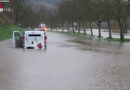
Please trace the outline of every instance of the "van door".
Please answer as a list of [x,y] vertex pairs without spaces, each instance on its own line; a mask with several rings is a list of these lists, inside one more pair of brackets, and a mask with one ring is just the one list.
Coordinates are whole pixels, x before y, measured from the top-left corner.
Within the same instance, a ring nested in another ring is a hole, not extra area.
[[22,33],[18,31],[13,31],[13,35],[12,40],[14,48],[21,48],[23,46],[22,43]]

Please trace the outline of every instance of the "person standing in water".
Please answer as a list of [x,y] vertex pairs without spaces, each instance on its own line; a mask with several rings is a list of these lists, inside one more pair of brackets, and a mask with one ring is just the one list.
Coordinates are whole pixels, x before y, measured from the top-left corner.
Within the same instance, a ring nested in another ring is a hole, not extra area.
[[44,32],[44,43],[46,46],[47,39],[46,32]]

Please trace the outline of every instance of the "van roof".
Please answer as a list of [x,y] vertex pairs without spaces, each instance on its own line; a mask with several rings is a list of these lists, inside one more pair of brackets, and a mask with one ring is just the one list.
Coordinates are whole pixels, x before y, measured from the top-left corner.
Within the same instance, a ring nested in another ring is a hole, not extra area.
[[42,31],[24,31],[24,33],[45,33]]

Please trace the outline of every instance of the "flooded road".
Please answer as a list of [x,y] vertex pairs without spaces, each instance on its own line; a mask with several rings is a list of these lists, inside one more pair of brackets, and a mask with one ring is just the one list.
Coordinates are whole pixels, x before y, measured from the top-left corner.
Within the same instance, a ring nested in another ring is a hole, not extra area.
[[29,50],[17,49],[13,48],[11,41],[12,40],[8,40],[0,42],[0,90],[130,90],[130,44],[128,43],[122,43],[114,42],[102,41],[87,39],[84,37],[76,37],[63,34],[54,33],[48,32],[48,35],[47,33],[48,38],[47,49],[41,50]]

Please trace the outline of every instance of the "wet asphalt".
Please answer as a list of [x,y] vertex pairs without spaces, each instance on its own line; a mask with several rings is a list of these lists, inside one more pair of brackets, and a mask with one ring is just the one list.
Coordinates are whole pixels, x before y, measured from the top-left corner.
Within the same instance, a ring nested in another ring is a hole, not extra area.
[[0,90],[130,90],[130,44],[128,43],[110,42],[107,41],[93,40],[91,38],[71,36],[63,34],[54,33],[48,32],[47,34],[48,38],[47,42],[47,46],[48,47],[43,50],[32,50],[30,49],[26,50],[18,48],[17,49],[13,48],[12,40],[8,40],[0,42]]

